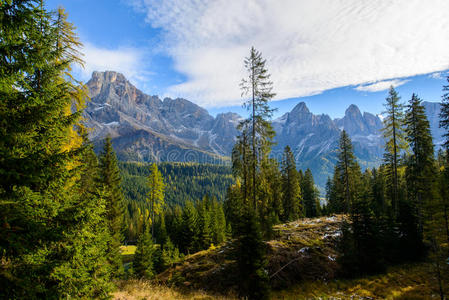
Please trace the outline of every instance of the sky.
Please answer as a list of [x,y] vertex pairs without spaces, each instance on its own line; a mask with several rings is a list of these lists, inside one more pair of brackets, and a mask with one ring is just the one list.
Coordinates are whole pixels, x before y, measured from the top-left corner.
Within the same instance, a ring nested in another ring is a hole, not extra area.
[[449,19],[446,15],[449,10],[449,0],[344,0],[250,0],[240,1],[218,0],[46,0],[47,9],[63,6],[69,14],[69,19],[77,28],[77,32],[84,46],[85,69],[75,69],[75,76],[84,81],[89,80],[92,72],[110,70],[121,72],[138,88],[149,94],[164,97],[182,97],[208,109],[211,114],[232,111],[244,114],[239,82],[246,75],[243,63],[252,45],[261,52],[274,85],[276,95],[270,105],[277,110],[275,118],[290,110],[303,100],[314,114],[325,113],[334,118],[343,116],[346,108],[354,103],[363,111],[381,114],[388,89],[392,84],[406,102],[414,92],[425,101],[440,101],[445,77],[449,75]]

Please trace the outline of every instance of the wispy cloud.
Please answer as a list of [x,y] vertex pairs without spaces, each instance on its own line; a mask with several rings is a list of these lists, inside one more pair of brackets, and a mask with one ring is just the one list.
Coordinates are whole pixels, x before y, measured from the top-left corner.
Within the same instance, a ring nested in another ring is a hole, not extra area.
[[355,89],[359,91],[374,92],[383,91],[389,89],[391,86],[396,87],[404,84],[410,81],[411,80],[403,80],[395,79],[393,80],[389,80],[381,81],[365,85],[361,85],[356,87]]
[[243,60],[251,46],[255,46],[267,60],[267,66],[272,75],[278,99],[315,94],[331,88],[375,82],[369,90],[377,90],[384,87],[384,80],[391,78],[400,78],[429,73],[449,68],[449,17],[449,0],[423,0],[371,1],[349,0],[344,1],[326,0],[259,0],[238,1],[218,0],[209,1],[197,0],[133,0],[135,8],[146,12],[146,21],[156,28],[161,28],[164,35],[164,46],[168,54],[174,58],[176,70],[186,75],[187,81],[170,87],[168,93],[174,96],[183,96],[205,106],[223,106],[241,103],[238,83],[244,75]]
[[92,71],[100,71],[113,70],[122,73],[132,82],[138,83],[144,81],[146,77],[145,75],[151,75],[145,71],[145,67],[143,63],[144,59],[143,57],[144,53],[142,49],[120,47],[115,49],[110,49],[98,47],[90,43],[85,43],[82,51],[84,55],[82,59],[86,62],[84,68],[77,67],[76,70],[79,74],[81,79],[85,81],[91,78]]
[[444,72],[433,72],[435,73],[431,73],[429,76],[430,78],[437,79],[443,79],[444,74],[442,73]]

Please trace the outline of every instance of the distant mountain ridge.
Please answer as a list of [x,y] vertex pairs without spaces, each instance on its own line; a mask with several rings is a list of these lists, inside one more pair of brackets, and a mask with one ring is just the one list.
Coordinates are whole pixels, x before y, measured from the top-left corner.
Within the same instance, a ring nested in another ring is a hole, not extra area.
[[230,153],[237,133],[236,127],[240,118],[237,114],[231,113],[220,114],[215,119],[203,108],[187,100],[179,98],[175,99],[166,98],[162,100],[155,96],[146,95],[131,84],[122,74],[110,71],[105,72],[94,72],[91,79],[86,83],[91,101],[88,102],[84,115],[86,125],[93,129],[89,136],[94,142],[98,142],[110,135],[119,158],[123,160],[150,161],[156,160],[167,161],[189,161],[194,160],[203,162],[219,160]]
[[[146,95],[135,87],[120,73],[109,71],[105,72],[94,72],[91,79],[86,84],[91,99],[88,103],[84,113],[86,125],[92,129],[89,136],[97,147],[106,136],[110,135],[119,159],[126,161],[188,161],[218,163],[229,163],[229,157],[238,132],[236,128],[242,117],[234,113],[223,113],[213,117],[203,108],[185,99],[180,98],[174,99]],[[381,161],[384,149],[381,132],[382,122],[379,117],[367,112],[361,113],[356,105],[349,105],[344,117],[332,120],[327,114],[315,115],[310,112],[305,103],[301,101],[291,111],[272,121],[276,134],[273,156],[280,159],[284,147],[288,145],[292,148],[299,169],[311,168],[318,186],[323,187],[328,176],[332,175],[341,130],[345,129],[351,138],[354,146],[355,153],[362,167],[370,167],[378,165]],[[442,129],[438,128],[439,103],[424,102],[434,138],[436,146],[442,143]]]

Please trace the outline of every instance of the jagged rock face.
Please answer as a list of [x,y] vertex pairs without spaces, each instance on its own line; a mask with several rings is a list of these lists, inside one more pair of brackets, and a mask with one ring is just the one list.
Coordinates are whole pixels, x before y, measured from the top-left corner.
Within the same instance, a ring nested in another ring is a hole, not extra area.
[[[114,146],[120,159],[142,161],[151,161],[156,159],[164,161],[181,161],[222,162],[217,155],[230,156],[238,132],[236,128],[241,118],[238,114],[232,113],[219,114],[214,118],[204,109],[186,99],[160,99],[156,96],[146,95],[128,82],[121,73],[110,72],[94,72],[87,85],[91,99],[88,103],[84,114],[87,126],[93,128],[89,136],[98,146],[108,134],[112,137]],[[284,147],[288,145],[293,149],[299,169],[311,168],[318,186],[323,187],[328,176],[332,176],[341,130],[346,130],[354,144],[354,151],[362,167],[371,167],[379,164],[383,154],[382,122],[379,117],[366,112],[362,114],[356,105],[349,106],[343,118],[332,120],[327,114],[315,115],[309,111],[305,103],[301,101],[292,111],[273,121],[273,127],[276,133],[273,157],[281,159]],[[424,102],[435,143],[439,145],[442,141],[443,130],[438,127],[440,103]]]
[[87,126],[91,128],[90,137],[93,141],[98,143],[108,135],[112,137],[113,143],[120,158],[146,161],[154,159],[188,161],[196,160],[203,161],[209,158],[216,160],[217,156],[225,156],[230,153],[236,134],[236,116],[232,114],[225,114],[214,119],[206,110],[187,100],[166,98],[162,101],[156,96],[146,95],[135,87],[120,73],[108,71],[106,72],[94,72],[91,79],[86,84],[91,99],[88,103],[84,114]]
[[367,163],[365,167],[376,164],[382,156],[383,152],[383,139],[381,129],[383,126],[382,122],[379,117],[378,117],[366,112],[362,115],[360,111],[356,105],[352,104],[347,109],[344,117],[334,121],[339,129],[344,129],[351,138],[356,156],[358,157],[362,164]]
[[290,112],[273,122],[277,135],[275,138],[277,144],[273,150],[274,155],[279,158],[282,154],[283,149],[287,144],[291,147],[295,155],[296,160],[300,165],[312,160],[318,159],[321,155],[333,150],[337,144],[339,133],[338,129],[328,115],[313,115],[302,101]]
[[344,118],[333,120],[327,115],[314,115],[307,108],[305,103],[301,102],[289,113],[274,121],[273,123],[277,133],[276,140],[277,144],[274,149],[276,157],[280,157],[284,147],[288,145],[292,148],[299,168],[303,169],[310,168],[318,185],[323,188],[328,176],[332,176],[333,168],[337,158],[337,152],[339,139],[342,129],[346,130],[353,142],[355,154],[364,166],[370,166],[378,163],[382,154],[383,148],[382,144],[383,142],[380,131],[382,125],[381,121],[378,117],[368,113],[362,115],[357,106],[352,105],[347,109]]

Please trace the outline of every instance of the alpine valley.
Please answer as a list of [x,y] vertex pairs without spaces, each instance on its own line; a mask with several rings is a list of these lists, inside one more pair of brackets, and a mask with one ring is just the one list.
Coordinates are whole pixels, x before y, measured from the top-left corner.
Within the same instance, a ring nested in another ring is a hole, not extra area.
[[[85,124],[91,128],[89,136],[98,149],[106,136],[110,135],[118,158],[123,161],[169,161],[229,164],[231,151],[238,133],[236,128],[242,117],[235,113],[222,113],[213,118],[207,110],[185,99],[180,98],[174,99],[147,95],[131,84],[122,74],[111,71],[93,73],[92,77],[86,84],[90,99],[84,112]],[[310,168],[318,185],[322,190],[328,177],[332,175],[341,130],[346,130],[353,142],[355,154],[362,168],[377,166],[381,162],[384,148],[381,130],[382,124],[381,118],[368,112],[361,113],[357,105],[349,105],[343,118],[331,119],[327,114],[315,115],[310,112],[305,103],[301,102],[294,107],[292,111],[274,120],[273,124],[276,134],[272,155],[280,160],[284,146],[289,145],[293,150],[298,168],[303,170]],[[430,123],[435,146],[441,145],[443,132],[438,126],[440,103],[423,102]]]

